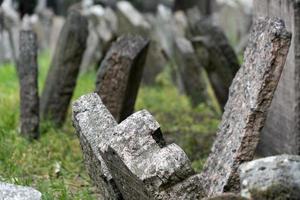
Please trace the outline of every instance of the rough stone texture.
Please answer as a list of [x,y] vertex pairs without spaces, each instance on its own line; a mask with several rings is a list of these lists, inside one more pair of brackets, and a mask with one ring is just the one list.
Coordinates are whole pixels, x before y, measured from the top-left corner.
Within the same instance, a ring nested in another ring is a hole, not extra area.
[[115,118],[119,122],[123,120],[131,114],[134,110],[134,106],[142,76],[149,43],[147,39],[137,36],[122,36],[114,43],[106,55],[99,69],[96,82],[96,91],[99,95],[104,103]]
[[201,103],[205,103],[209,102],[209,98],[207,88],[208,88],[205,75],[205,71],[200,63],[197,58],[193,47],[190,41],[185,38],[181,37],[177,37],[175,40],[175,57],[177,68],[177,73],[178,71],[177,78],[177,82],[179,86],[190,98],[193,105],[196,106]]
[[122,199],[114,181],[111,176],[104,162],[99,153],[97,147],[101,142],[105,142],[103,135],[105,134],[106,130],[117,125],[117,123],[113,117],[107,109],[103,104],[101,100],[97,94],[90,94],[82,97],[73,103],[73,124],[76,130],[78,136],[80,140],[80,144],[82,149],[86,167],[91,178],[99,191],[99,194],[102,195],[100,199]]
[[[194,174],[189,160],[183,150],[175,144],[171,144],[166,146],[158,123],[148,111],[144,110],[132,115],[117,126],[111,129],[106,131],[106,136],[103,137],[105,142],[100,143],[99,147],[101,154],[111,173],[118,187],[123,195],[124,199],[169,199],[183,197],[194,197],[200,193],[196,183],[192,180],[185,180]],[[191,186],[193,182],[196,186]]]
[[30,138],[38,138],[39,134],[39,107],[38,84],[38,75],[37,52],[37,38],[36,34],[31,31],[21,31],[20,36],[20,51],[18,67],[18,71],[20,83],[20,106],[21,110],[20,115],[20,119],[21,133],[26,136]]
[[1,183],[0,181],[0,199],[3,200],[39,200],[43,199],[40,197],[42,196],[40,192],[32,188],[28,187],[18,186],[11,184],[5,183]]
[[223,193],[225,194],[221,194],[221,195],[209,198],[202,199],[205,200],[247,200],[247,198],[245,198],[239,195],[231,193]]
[[207,196],[212,196],[224,192],[239,190],[239,179],[237,170],[241,163],[252,160],[259,138],[259,134],[264,124],[267,112],[280,77],[290,45],[291,35],[285,28],[284,22],[276,18],[260,18],[255,23],[251,32],[249,43],[244,55],[244,64],[238,72],[230,88],[229,99],[225,107],[225,111],[210,155],[205,165],[202,175],[202,183],[205,189]]
[[88,35],[88,24],[86,18],[81,15],[80,11],[74,8],[70,10],[65,24],[60,34],[55,54],[52,60],[51,68],[50,68],[41,100],[41,113],[43,118],[50,120],[57,126],[61,126],[65,120],[69,104],[75,87],[81,61],[85,48]]
[[280,199],[284,200],[291,199],[295,200],[300,199],[300,157],[292,155],[281,155],[279,156],[269,157],[256,160],[246,163],[240,166],[239,170],[241,182],[241,192],[242,196],[249,198],[265,200],[266,199]]
[[203,19],[196,22],[190,22],[191,30],[191,39],[196,53],[199,60],[205,69],[207,73],[218,100],[223,109],[227,101],[228,97],[229,88],[236,73],[240,67],[239,62],[237,56],[234,51],[223,31],[219,27],[212,25],[210,20],[206,19]]
[[118,125],[97,94],[89,94],[82,97],[73,104],[73,122],[80,140],[87,168],[92,179],[101,191],[102,199],[166,199],[198,199],[203,196],[199,175],[195,175],[189,160],[183,150],[175,144],[166,145],[161,133],[159,124],[149,112],[145,110],[135,113]]
[[262,132],[260,143],[258,149],[258,153],[262,156],[276,155],[284,153],[291,154],[300,154],[300,67],[300,59],[299,55],[300,51],[300,2],[296,0],[274,0],[270,1],[266,0],[254,0],[254,9],[255,17],[262,16],[275,16],[281,18],[285,21],[288,30],[292,32],[293,36],[290,49],[285,67],[282,74],[278,87],[275,93],[267,119],[265,127]]

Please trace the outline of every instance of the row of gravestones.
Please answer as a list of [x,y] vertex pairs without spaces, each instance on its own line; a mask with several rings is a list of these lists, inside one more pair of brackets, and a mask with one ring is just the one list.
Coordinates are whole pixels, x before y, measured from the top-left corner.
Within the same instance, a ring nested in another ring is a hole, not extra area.
[[[79,137],[87,169],[91,178],[99,190],[102,199],[197,199],[219,195],[226,192],[238,192],[242,188],[242,196],[249,198],[261,195],[261,199],[268,199],[270,195],[277,195],[278,190],[274,190],[274,185],[278,188],[285,187],[282,191],[287,199],[299,199],[299,184],[296,179],[300,176],[299,164],[300,158],[296,156],[285,156],[273,157],[242,164],[253,159],[259,139],[261,129],[264,125],[270,105],[281,75],[288,54],[291,41],[291,35],[286,29],[283,21],[277,18],[259,18],[254,25],[250,35],[249,43],[244,55],[244,64],[238,72],[230,88],[229,97],[217,136],[208,159],[201,174],[195,174],[188,158],[182,149],[175,144],[166,144],[163,137],[159,124],[149,112],[145,110],[140,111],[133,114],[118,124],[115,118],[96,93],[83,96],[73,104],[73,123]],[[224,199],[244,198],[229,194],[223,195]],[[118,55],[110,61],[118,66]],[[135,50],[137,45],[135,44],[125,49]],[[267,195],[262,191],[267,188]],[[290,169],[294,169],[291,174]]]
[[[20,37],[23,43],[20,54],[19,70],[21,85],[21,127],[23,133],[32,133],[33,137],[38,137],[38,112],[58,125],[62,125],[64,121],[70,100],[72,96],[78,74],[86,43],[88,25],[86,19],[79,10],[73,9],[68,17],[60,36],[59,45],[56,50],[41,100],[41,113],[38,108],[37,85],[36,77],[37,73],[37,64],[33,61],[36,57],[36,44],[30,35]],[[207,71],[212,84],[224,79],[223,75],[227,73],[233,75],[238,67],[236,59],[227,59],[235,56],[224,35],[217,27],[209,26],[207,21],[199,19],[190,26],[190,34],[195,36],[190,39],[194,45],[182,35],[174,38],[175,55],[178,66],[176,70],[177,76],[187,93],[195,104],[207,100],[205,76]],[[286,18],[287,28],[295,33],[285,70],[283,74],[271,108],[258,150],[258,154],[269,155],[280,153],[286,153],[299,154],[299,139],[297,93],[297,53],[297,30],[296,21],[291,19],[298,19],[297,14],[298,4],[294,2],[289,3],[280,1],[271,3],[262,2],[255,2],[257,15],[262,14],[273,14],[263,11],[278,9],[276,13],[280,13],[282,18]],[[147,62],[150,52],[146,57],[146,51],[151,49],[147,41],[134,37],[122,38],[118,40],[107,54],[100,67],[97,80],[97,91],[105,101],[110,103],[109,109],[118,121],[121,121],[132,113],[141,77],[143,62]],[[228,67],[214,67],[211,73],[208,68],[202,67],[198,60],[206,60],[197,55],[210,55],[210,63],[218,62],[214,66],[224,65]],[[114,56],[116,53],[114,49],[122,49],[117,46],[122,45],[126,50],[126,39],[128,43],[135,41],[139,47],[128,53],[125,49],[120,51],[118,56]],[[165,19],[169,19],[165,8],[161,7],[159,12],[165,12],[161,17]],[[219,88],[220,91],[225,91],[232,79],[228,78],[227,84],[220,84],[225,88]],[[113,96],[110,91],[118,90]],[[215,57],[219,57],[221,61],[216,61]],[[127,2],[120,2],[124,4],[128,6]],[[123,86],[116,88],[116,84]],[[187,19],[196,19],[192,16]],[[217,83],[214,88],[217,92]],[[267,9],[271,7],[277,9]],[[125,72],[121,75],[121,70]]]
[[[86,49],[88,34],[88,28],[87,11],[76,6],[72,7],[60,34],[58,42],[44,88],[39,107],[37,88],[37,45],[36,38],[33,33],[27,31],[21,33],[19,65],[18,63],[21,89],[21,132],[34,138],[38,138],[39,113],[43,119],[51,120],[55,125],[60,126],[64,123],[69,104],[72,97],[84,55],[90,46]],[[174,53],[166,48],[165,52],[170,57],[174,56],[178,67],[174,71],[181,82],[187,95],[191,97],[192,103],[196,105],[202,102],[211,102],[207,90],[210,81],[207,79],[206,69],[214,68],[208,74],[214,88],[220,96],[224,97],[221,101],[225,105],[229,86],[235,72],[239,66],[235,55],[224,34],[217,28],[204,21],[197,15],[191,34],[195,36],[194,42],[199,53],[199,59],[191,42],[183,36],[172,36],[175,48]],[[153,54],[157,53],[157,49],[152,46],[160,43],[154,41],[150,42],[138,36],[121,37],[110,47],[102,61],[97,76],[96,91],[102,98],[118,122],[129,116],[134,110],[135,101],[143,73],[144,64],[150,69],[151,62],[157,61]],[[119,18],[127,20],[125,24],[119,23],[119,34],[127,31],[121,27],[132,27],[129,32],[133,33],[137,30],[144,35],[142,29],[136,27],[132,18],[125,15]],[[137,11],[127,2],[119,2],[118,6],[123,13],[134,12],[138,15]],[[166,11],[166,7],[161,7],[159,13],[162,17],[169,13],[167,19],[172,19],[172,11]],[[199,60],[207,60],[207,68],[203,68]],[[202,59],[200,55],[204,50],[207,57]],[[201,26],[208,30],[203,32]],[[106,13],[114,13],[108,9]],[[206,45],[202,43],[202,39],[206,41]],[[221,59],[217,61],[213,57],[217,57]],[[143,75],[148,78],[148,73]],[[229,78],[225,74],[230,74]]]

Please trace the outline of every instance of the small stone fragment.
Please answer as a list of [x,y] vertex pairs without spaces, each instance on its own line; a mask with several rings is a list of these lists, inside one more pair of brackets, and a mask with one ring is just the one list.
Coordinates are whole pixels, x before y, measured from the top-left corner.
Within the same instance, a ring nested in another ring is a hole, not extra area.
[[42,198],[42,194],[38,191],[34,189],[29,187],[19,186],[11,184],[5,183],[0,182],[0,199],[3,200],[41,200]]

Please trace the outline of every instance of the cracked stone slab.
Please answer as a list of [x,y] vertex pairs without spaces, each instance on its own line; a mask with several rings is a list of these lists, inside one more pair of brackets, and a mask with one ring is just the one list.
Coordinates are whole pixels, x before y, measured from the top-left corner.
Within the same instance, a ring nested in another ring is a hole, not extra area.
[[270,105],[282,71],[286,60],[291,40],[291,35],[286,29],[283,21],[277,18],[259,18],[255,23],[251,31],[249,43],[244,55],[244,64],[238,72],[234,79],[229,92],[229,99],[225,107],[225,111],[214,143],[209,157],[202,173],[202,182],[207,196],[214,196],[224,192],[239,191],[239,177],[237,171],[238,168],[243,162],[252,160],[258,143],[260,132],[265,122],[267,111]]
[[240,166],[239,171],[241,182],[241,192],[242,196],[253,199],[265,199],[268,194],[269,198],[286,199],[300,199],[300,156],[292,155],[279,155],[281,156],[276,156],[264,158],[245,163]]
[[11,184],[0,182],[0,199],[3,200],[41,200],[42,194],[38,191],[30,187],[19,186]]
[[175,144],[166,145],[161,133],[159,124],[149,112],[145,110],[143,110],[132,115],[117,126],[107,131],[107,135],[113,135],[108,142],[103,143],[99,145],[100,152],[103,158],[122,193],[125,199],[156,199],[160,195],[161,191],[174,185],[184,180],[194,174],[194,172],[187,156],[181,148]]
[[89,174],[94,183],[97,187],[103,199],[120,199],[121,197],[120,193],[116,186],[114,181],[111,176],[103,160],[98,151],[97,147],[100,143],[104,141],[103,136],[106,130],[117,125],[117,123],[114,118],[107,109],[102,102],[99,96],[95,93],[83,96],[73,103],[73,126],[75,127],[81,146],[86,167]]

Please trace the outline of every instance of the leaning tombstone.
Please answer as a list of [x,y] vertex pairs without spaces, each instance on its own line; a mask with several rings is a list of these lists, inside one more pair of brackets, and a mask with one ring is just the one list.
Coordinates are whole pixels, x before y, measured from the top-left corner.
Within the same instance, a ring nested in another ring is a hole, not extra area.
[[114,118],[101,101],[97,94],[91,94],[83,96],[73,103],[73,126],[75,127],[77,135],[79,139],[82,150],[86,168],[93,182],[99,191],[100,199],[111,199],[113,200],[122,199],[122,196],[104,162],[98,150],[98,146],[102,140],[106,139],[102,136],[105,134],[106,130],[117,125],[117,123]]
[[274,16],[282,18],[285,22],[288,30],[292,32],[293,37],[290,51],[288,55],[287,61],[280,80],[279,85],[275,93],[267,119],[266,124],[262,132],[257,152],[261,156],[265,156],[276,155],[285,153],[290,154],[300,154],[300,81],[299,77],[300,69],[300,60],[299,56],[300,50],[300,40],[298,39],[300,35],[299,31],[300,27],[299,18],[300,20],[300,5],[299,1],[293,0],[278,0],[274,1],[260,0],[254,0],[254,15],[256,18],[260,16]]
[[122,36],[112,45],[101,64],[100,69],[99,67],[96,83],[96,92],[102,99],[104,103],[115,118],[119,122],[123,120],[133,112],[136,99],[142,76],[145,61],[149,44],[148,40],[139,36]]
[[191,101],[194,106],[196,106],[201,103],[209,103],[210,99],[208,91],[209,84],[206,77],[206,73],[197,58],[193,47],[190,41],[185,38],[181,37],[177,37],[175,40],[175,55],[176,67],[177,67],[176,71],[177,83],[183,92],[188,96],[189,96]]
[[133,7],[131,3],[127,1],[118,1],[116,6],[117,8],[117,13],[119,25],[118,31],[118,35],[129,33],[133,33],[145,36],[147,36],[151,28],[151,25],[139,11]]
[[37,37],[35,33],[31,31],[24,31],[26,30],[20,32],[20,42],[19,40],[20,48],[20,52],[18,66],[18,71],[20,83],[20,106],[21,110],[20,115],[21,130],[21,134],[31,139],[37,139],[39,136],[39,107],[38,84],[38,75],[37,52],[38,49],[37,44]]
[[190,21],[191,29],[191,39],[197,55],[203,66],[207,72],[210,81],[215,92],[217,98],[221,106],[224,107],[227,101],[228,97],[229,88],[236,73],[240,67],[238,59],[233,49],[222,30],[218,26],[211,25],[211,21],[208,19],[202,19],[193,24],[192,25]]
[[43,118],[52,121],[56,126],[61,126],[65,120],[68,108],[76,83],[83,54],[85,49],[87,36],[88,36],[88,24],[86,18],[82,16],[81,12],[75,8],[70,8],[66,22],[60,34],[54,57],[53,57],[51,66],[46,80],[44,89],[41,100],[41,113]]
[[276,18],[259,18],[254,25],[250,37],[249,43],[244,56],[244,63],[234,79],[230,89],[228,102],[225,107],[225,111],[211,152],[202,172],[202,183],[207,196],[214,196],[224,192],[234,192],[239,191],[240,184],[239,177],[237,172],[238,168],[243,162],[252,160],[258,143],[260,132],[264,124],[266,117],[268,108],[269,108],[283,68],[288,52],[291,40],[291,35],[286,29],[283,21]]

